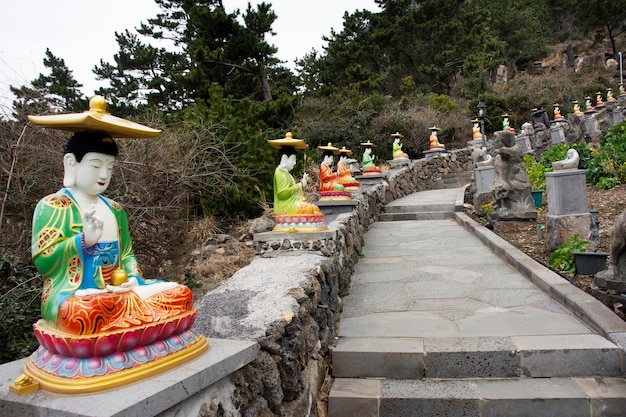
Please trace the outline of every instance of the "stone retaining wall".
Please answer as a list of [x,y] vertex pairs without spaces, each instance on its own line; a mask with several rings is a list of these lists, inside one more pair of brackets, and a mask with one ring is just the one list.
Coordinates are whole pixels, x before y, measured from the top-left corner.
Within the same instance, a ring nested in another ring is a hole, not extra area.
[[248,266],[240,270],[218,288],[204,296],[197,304],[199,313],[196,325],[199,332],[213,338],[256,340],[261,348],[255,360],[230,376],[230,381],[222,382],[222,391],[213,387],[188,400],[196,403],[185,408],[200,410],[197,416],[292,417],[325,415],[324,391],[330,386],[330,354],[336,337],[342,305],[341,297],[347,294],[363,242],[365,233],[387,203],[415,192],[434,188],[444,175],[470,171],[473,167],[470,149],[462,149],[411,162],[410,166],[388,171],[379,184],[364,186],[353,197],[358,203],[352,212],[339,215],[329,226],[329,231],[313,233],[265,233],[255,236],[257,254]]

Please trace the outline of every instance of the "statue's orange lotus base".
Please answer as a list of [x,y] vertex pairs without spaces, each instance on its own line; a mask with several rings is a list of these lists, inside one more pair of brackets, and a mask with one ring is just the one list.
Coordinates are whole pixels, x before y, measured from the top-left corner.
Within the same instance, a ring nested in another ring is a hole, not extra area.
[[358,191],[360,188],[360,183],[357,181],[353,182],[351,182],[341,183],[347,191]]
[[372,174],[378,174],[382,173],[382,172],[381,168],[377,167],[373,167],[373,168],[361,170],[363,175]]
[[351,195],[349,191],[345,190],[346,191],[320,191],[320,201],[342,201],[351,200]]
[[[53,392],[67,394],[87,393],[120,387],[155,375],[173,368],[204,353],[209,347],[207,339],[196,332],[192,327],[197,315],[195,309],[158,322],[132,328],[88,335],[77,335],[61,332],[40,319],[33,327],[35,335],[40,344],[39,348],[28,358],[23,372],[42,389]],[[19,384],[11,390],[17,394],[29,393],[29,384]]]

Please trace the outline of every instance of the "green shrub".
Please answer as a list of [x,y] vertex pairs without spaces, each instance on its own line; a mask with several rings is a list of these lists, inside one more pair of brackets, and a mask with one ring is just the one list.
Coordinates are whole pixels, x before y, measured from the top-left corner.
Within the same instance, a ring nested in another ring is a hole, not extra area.
[[545,190],[546,188],[545,172],[546,170],[544,166],[540,163],[536,162],[532,156],[528,155],[524,155],[523,159],[531,185],[532,190]]
[[432,94],[429,98],[428,102],[429,106],[438,111],[446,114],[453,113],[458,111],[458,105],[452,101],[451,97],[443,94]]
[[[592,154],[587,169],[587,179],[589,183],[598,184],[604,178],[608,178],[613,177],[622,183],[626,182],[626,122],[622,122],[607,131],[605,135],[601,137],[600,142],[601,146]],[[607,185],[611,184],[612,180],[604,180]]]
[[23,263],[11,258],[4,251],[0,256],[0,311],[2,311],[2,320],[0,320],[0,338],[3,342],[0,351],[0,364],[30,355],[36,349],[38,345],[33,332],[32,326],[40,317],[41,282],[29,258],[27,263]]
[[597,184],[597,188],[605,190],[608,189],[612,189],[620,184],[620,182],[617,178],[613,177],[601,177]]
[[591,242],[580,239],[580,235],[577,233],[571,236],[550,255],[549,266],[558,270],[571,274],[575,272],[575,264],[573,252],[585,252],[586,250],[585,245],[587,245]]

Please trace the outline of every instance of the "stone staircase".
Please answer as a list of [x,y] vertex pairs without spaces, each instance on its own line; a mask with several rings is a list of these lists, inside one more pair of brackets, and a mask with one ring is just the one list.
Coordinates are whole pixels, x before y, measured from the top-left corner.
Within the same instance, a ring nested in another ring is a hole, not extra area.
[[450,173],[443,175],[441,179],[437,181],[435,189],[446,189],[459,188],[464,186],[470,183],[473,171]]
[[468,338],[341,338],[333,352],[333,375],[335,379],[329,399],[329,417],[472,416],[550,416],[557,417],[626,415],[625,400],[626,389],[621,348],[598,335],[590,334],[577,335]]
[[[567,327],[567,321],[553,324],[546,323],[550,331],[536,330],[543,326],[542,317],[516,318],[514,312],[505,323],[499,317],[498,307],[492,307],[493,319],[477,324],[472,337],[448,335],[436,322],[436,316],[430,312],[404,318],[413,312],[391,313],[386,319],[377,314],[363,317],[359,328],[354,327],[355,319],[342,318],[338,342],[332,353],[332,372],[334,379],[328,402],[328,417],[458,417],[515,417],[519,416],[574,417],[626,416],[626,383],[623,348],[582,326]],[[405,197],[389,204],[380,216],[381,221],[453,218],[455,209],[461,211],[463,188],[458,188],[456,201],[444,191],[428,191]],[[437,304],[437,309],[452,317],[468,306]],[[386,290],[382,297],[388,304],[401,297]],[[369,305],[378,295],[369,292],[361,301]],[[458,298],[457,304],[477,302],[470,298]],[[382,267],[386,260],[381,254],[374,262]],[[525,297],[513,287],[511,297]],[[431,317],[432,323],[419,322],[426,317]],[[429,302],[438,303],[438,293]],[[363,278],[371,283],[371,273]],[[425,256],[416,252],[416,260]],[[388,261],[398,262],[400,257]]]

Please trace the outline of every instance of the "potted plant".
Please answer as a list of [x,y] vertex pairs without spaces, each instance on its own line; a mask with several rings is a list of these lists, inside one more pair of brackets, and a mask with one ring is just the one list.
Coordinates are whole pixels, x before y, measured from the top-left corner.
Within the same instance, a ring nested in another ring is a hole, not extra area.
[[543,193],[546,188],[545,171],[545,167],[534,159],[531,155],[525,155],[523,158],[526,169],[531,186],[531,191],[534,201],[536,209],[537,208],[541,207],[543,202]]
[[598,252],[574,251],[573,254],[575,262],[575,269],[578,274],[591,275],[606,269],[606,263],[609,253],[603,252]]
[[589,244],[589,241],[580,239],[580,234],[576,233],[571,236],[554,251],[550,254],[549,266],[564,272],[571,274],[576,271],[576,267],[574,253],[580,253],[586,251],[585,246]]

